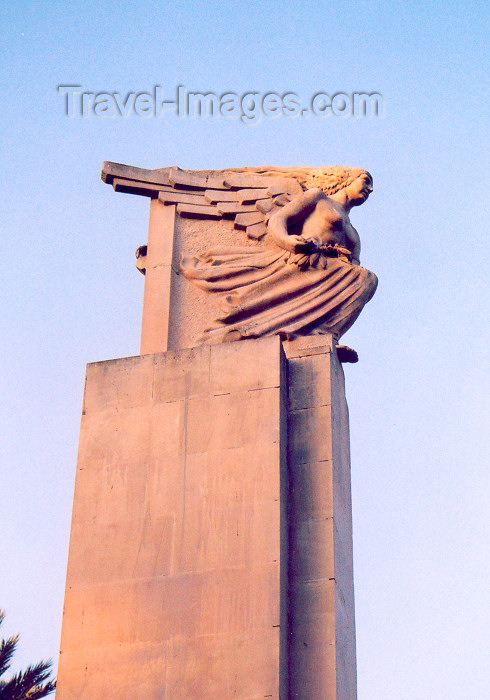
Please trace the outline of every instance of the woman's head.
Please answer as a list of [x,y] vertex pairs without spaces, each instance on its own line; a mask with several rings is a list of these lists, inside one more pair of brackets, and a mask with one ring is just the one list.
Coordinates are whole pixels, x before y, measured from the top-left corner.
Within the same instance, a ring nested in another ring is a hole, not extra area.
[[373,181],[371,175],[366,171],[353,180],[346,186],[342,190],[342,194],[346,195],[346,200],[350,207],[360,205],[366,201],[373,189]]

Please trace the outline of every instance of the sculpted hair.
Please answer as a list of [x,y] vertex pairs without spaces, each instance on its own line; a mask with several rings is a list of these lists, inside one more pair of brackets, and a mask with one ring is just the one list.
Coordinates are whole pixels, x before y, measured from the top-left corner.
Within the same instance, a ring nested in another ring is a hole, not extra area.
[[252,168],[233,169],[234,172],[241,171],[253,172],[265,176],[282,176],[297,179],[305,190],[316,187],[322,189],[327,195],[335,193],[348,186],[358,178],[363,175],[371,176],[365,169],[340,166],[330,166],[321,168],[306,168],[296,167],[286,168],[274,167]]
[[306,189],[317,187],[323,190],[327,195],[335,193],[348,186],[358,178],[364,175],[369,175],[368,171],[357,168],[351,168],[339,166],[328,167],[315,169],[306,169],[302,177],[298,172],[297,178]]

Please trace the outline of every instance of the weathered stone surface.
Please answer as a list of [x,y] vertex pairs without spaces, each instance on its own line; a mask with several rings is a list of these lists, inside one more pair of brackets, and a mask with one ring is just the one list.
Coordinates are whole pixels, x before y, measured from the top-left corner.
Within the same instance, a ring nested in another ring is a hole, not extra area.
[[278,700],[356,700],[355,645],[348,427],[342,372],[331,336],[325,335],[280,342],[276,336],[246,342],[204,346],[88,365],[72,527],[57,696],[58,700],[157,700],[249,700],[268,697]]
[[211,347],[207,352],[202,348],[193,348],[189,349],[152,355],[153,364],[152,383],[152,395],[155,403],[170,402],[207,396],[210,389],[210,369]]
[[240,190],[231,190],[227,191],[219,190],[206,190],[204,194],[206,200],[211,203],[227,202],[254,202],[261,199],[265,199],[269,197],[268,191],[263,189],[242,189]]
[[[299,464],[314,462],[324,462],[332,459],[331,433],[325,431],[325,426],[331,423],[331,406],[312,407],[289,411],[289,419],[292,429],[291,438],[288,444],[288,448],[292,459]],[[320,439],[312,439],[311,435],[318,435]]]
[[218,212],[221,214],[251,213],[255,213],[257,210],[254,204],[244,204],[240,202],[219,202],[217,205]]
[[235,220],[235,224],[236,228],[245,230],[249,226],[262,222],[264,218],[259,211],[254,213],[245,213],[237,214]]
[[203,204],[183,203],[179,203],[177,206],[177,210],[180,215],[183,216],[195,217],[220,218],[223,213],[214,206],[207,206],[204,202]]
[[207,187],[207,176],[204,174],[193,172],[195,173],[190,173],[179,168],[169,168],[169,180],[172,185],[180,185],[189,186],[193,188],[200,189]]
[[348,429],[348,416],[343,383],[343,373],[330,335],[305,337],[283,343],[288,362],[289,419],[288,424],[288,503],[289,563],[288,567],[289,641],[289,697],[305,700],[355,700],[357,696],[352,551],[352,526]]
[[157,200],[152,200],[150,206],[150,217],[148,231],[148,242],[145,266],[145,282],[140,350],[141,354],[152,353],[168,349],[169,322],[172,294],[172,268],[174,244],[175,216],[175,205],[164,206]]
[[274,177],[269,178],[251,174],[242,174],[238,173],[225,176],[225,184],[231,187],[246,188],[263,188],[267,189],[269,186],[274,184]]
[[[290,380],[289,387],[289,404],[291,410],[299,410],[315,408],[330,405],[331,401],[330,378],[329,367],[325,367],[325,362],[323,354],[318,356],[310,355],[310,362],[304,362],[302,357],[299,358],[291,357],[288,363]],[[323,346],[323,352],[325,352],[325,346]]]
[[261,239],[266,233],[266,226],[264,222],[254,224],[250,225],[246,228],[248,238],[256,240]]
[[285,439],[285,425],[280,421],[287,398],[282,380],[284,360],[279,338],[267,338],[257,342],[205,347],[88,365],[72,527],[57,694],[58,700],[102,700],[108,697],[120,700],[196,700],[278,698],[281,675],[281,567],[288,563],[281,552],[286,537],[281,531],[281,490],[286,464],[280,441]]
[[275,363],[271,363],[270,354],[277,343],[277,338],[270,337],[262,340],[260,344],[255,345],[257,351],[245,353],[234,342],[210,347],[210,377],[213,393],[218,394],[230,393],[230,386],[236,391],[279,387],[281,379],[280,366]]
[[101,178],[105,182],[111,185],[115,177],[125,178],[123,179],[166,185],[170,184],[169,176],[170,168],[149,170],[117,163],[107,161],[102,164]]
[[259,211],[265,214],[269,213],[270,212],[274,209],[274,200],[270,199],[263,199],[265,200],[258,201],[256,207]]
[[120,192],[145,196],[155,199],[165,186],[147,182],[141,182],[133,180],[129,180],[122,178],[113,177],[112,184],[115,192]]
[[204,196],[197,194],[183,194],[178,192],[160,191],[158,199],[163,203],[179,203],[206,206],[208,205],[208,203]]

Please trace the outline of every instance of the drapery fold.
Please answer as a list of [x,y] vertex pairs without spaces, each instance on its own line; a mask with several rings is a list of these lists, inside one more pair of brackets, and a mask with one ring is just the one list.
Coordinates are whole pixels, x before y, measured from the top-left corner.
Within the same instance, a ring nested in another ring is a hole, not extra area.
[[197,256],[184,256],[181,263],[181,273],[200,288],[213,293],[221,293],[220,314],[214,323],[203,333],[202,342],[221,342],[243,338],[253,338],[279,333],[289,336],[328,332],[340,337],[354,322],[364,306],[376,291],[377,279],[373,272],[351,263],[342,256],[332,257],[317,252],[311,255],[295,255],[278,248],[233,248],[217,247]]

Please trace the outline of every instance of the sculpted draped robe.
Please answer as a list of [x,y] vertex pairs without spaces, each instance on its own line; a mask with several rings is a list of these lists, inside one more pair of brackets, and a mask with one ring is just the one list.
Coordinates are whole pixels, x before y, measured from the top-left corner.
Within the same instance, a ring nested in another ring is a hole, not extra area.
[[330,332],[340,337],[354,322],[376,290],[377,279],[374,273],[350,262],[350,251],[339,246],[329,246],[327,251],[319,249],[312,254],[294,254],[276,246],[265,248],[235,248],[217,247],[197,256],[183,256],[180,273],[200,288],[209,292],[221,293],[220,306],[221,313],[211,327],[205,330],[202,340],[206,342],[221,342],[281,333],[289,336]]

